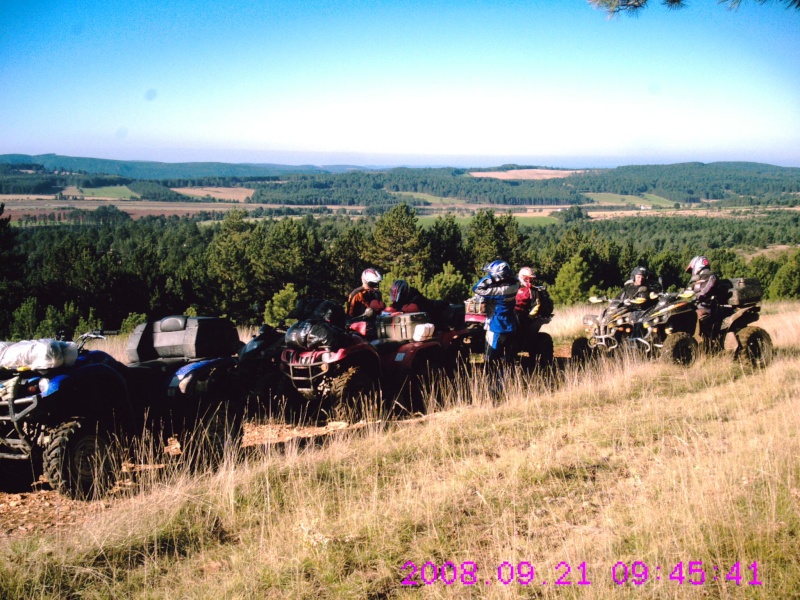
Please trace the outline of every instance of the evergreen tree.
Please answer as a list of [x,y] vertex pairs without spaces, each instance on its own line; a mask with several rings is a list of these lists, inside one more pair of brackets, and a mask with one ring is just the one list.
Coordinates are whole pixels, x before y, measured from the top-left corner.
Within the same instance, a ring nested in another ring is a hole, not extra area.
[[471,256],[471,267],[474,273],[480,273],[483,266],[495,260],[500,259],[507,261],[514,270],[523,257],[522,239],[518,224],[512,215],[508,213],[498,218],[492,210],[481,210],[474,215],[467,228],[467,248]]
[[776,273],[769,288],[769,297],[772,299],[793,299],[800,298],[800,251],[793,254],[788,260]]
[[428,249],[423,238],[422,229],[418,224],[415,209],[403,203],[397,205],[376,220],[373,230],[371,243],[366,253],[367,260],[383,272],[391,271],[399,275],[412,274],[422,276],[426,275],[426,266],[429,260]]
[[266,303],[264,314],[264,322],[269,325],[275,327],[284,322],[288,315],[295,306],[298,300],[299,296],[295,289],[294,284],[288,283],[281,290],[274,294],[271,300]]
[[458,224],[453,214],[448,213],[436,218],[432,226],[425,232],[425,236],[429,250],[430,263],[427,269],[428,273],[437,273],[443,264],[450,263],[456,271],[463,272],[470,270],[470,261],[463,243],[462,229]]
[[226,215],[221,227],[211,242],[206,253],[208,273],[215,287],[214,301],[220,312],[237,322],[250,322],[253,317],[251,309],[256,292],[253,288],[253,275],[250,263],[247,259],[247,251],[252,235],[252,228],[244,219],[246,215],[245,211],[232,210]]
[[433,299],[438,299],[453,303],[460,303],[470,296],[470,286],[461,273],[457,271],[452,263],[448,262],[444,264],[443,271],[437,274],[425,285],[421,291],[425,297]]
[[571,305],[579,302],[585,300],[591,287],[591,280],[589,266],[581,254],[577,253],[560,269],[551,292],[554,302],[565,305]]

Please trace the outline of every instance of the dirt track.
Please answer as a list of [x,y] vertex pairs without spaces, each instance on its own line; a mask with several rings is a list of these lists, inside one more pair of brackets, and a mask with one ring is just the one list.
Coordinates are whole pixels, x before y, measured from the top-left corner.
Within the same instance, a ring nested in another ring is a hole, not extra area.
[[[43,477],[31,487],[23,489],[12,489],[6,488],[0,491],[0,537],[16,537],[74,526],[111,507],[133,484],[130,478],[123,480],[122,486],[103,501],[83,501],[70,499],[51,489]],[[351,425],[341,422],[334,422],[322,427],[298,427],[282,424],[253,426],[246,424],[243,445],[247,448],[257,449],[267,446],[281,446],[295,439],[301,444],[323,439],[339,431],[358,429],[367,425],[363,423]]]

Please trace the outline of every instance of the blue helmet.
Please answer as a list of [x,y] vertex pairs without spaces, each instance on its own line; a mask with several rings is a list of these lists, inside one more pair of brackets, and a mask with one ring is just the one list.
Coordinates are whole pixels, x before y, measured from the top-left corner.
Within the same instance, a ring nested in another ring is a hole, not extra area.
[[506,261],[500,260],[495,260],[483,268],[493,280],[499,281],[513,278],[511,267]]

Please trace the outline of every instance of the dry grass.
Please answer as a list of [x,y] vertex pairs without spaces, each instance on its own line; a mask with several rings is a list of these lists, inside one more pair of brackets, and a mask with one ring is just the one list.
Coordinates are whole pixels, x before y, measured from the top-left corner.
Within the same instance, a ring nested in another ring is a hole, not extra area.
[[[177,469],[165,480],[155,478],[143,493],[119,502],[95,521],[61,533],[1,542],[0,597],[262,598],[513,597],[571,598],[796,597],[800,586],[800,466],[800,361],[797,304],[767,311],[763,323],[780,347],[775,363],[764,371],[747,371],[724,356],[702,360],[690,369],[640,362],[603,363],[587,371],[568,370],[554,380],[517,373],[507,376],[503,395],[492,397],[481,374],[441,391],[441,411],[416,422],[379,424],[333,438],[320,445],[267,447],[243,460],[230,458],[218,471],[196,474]],[[406,563],[455,564],[457,582],[403,587]],[[641,586],[614,584],[611,569],[621,561],[630,568],[636,560],[649,565],[649,580]],[[536,568],[534,583],[499,583],[496,568],[506,561],[516,566],[528,562]],[[702,561],[706,581],[699,586],[689,584],[689,561]],[[724,578],[737,561],[741,568],[741,586]],[[680,561],[687,579],[682,585],[668,577]],[[750,586],[754,561],[763,585]],[[578,585],[582,563],[591,585]],[[477,565],[476,584],[471,582],[468,562]],[[555,585],[559,576],[573,584]]]

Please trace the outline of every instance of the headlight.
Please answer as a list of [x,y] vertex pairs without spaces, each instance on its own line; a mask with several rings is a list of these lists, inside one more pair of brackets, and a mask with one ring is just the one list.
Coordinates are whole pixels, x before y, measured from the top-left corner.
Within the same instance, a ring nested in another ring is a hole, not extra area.
[[38,380],[38,388],[41,395],[45,395],[48,389],[51,381],[47,378],[43,377]]
[[618,318],[615,322],[616,325],[622,325],[624,322],[624,318]]

